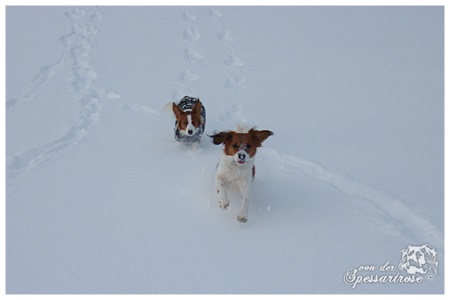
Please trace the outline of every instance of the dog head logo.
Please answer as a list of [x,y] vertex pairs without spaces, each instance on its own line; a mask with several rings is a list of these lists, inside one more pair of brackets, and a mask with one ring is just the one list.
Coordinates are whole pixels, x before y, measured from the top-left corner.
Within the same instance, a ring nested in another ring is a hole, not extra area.
[[413,246],[409,245],[406,249],[402,249],[402,256],[401,260],[399,264],[399,269],[405,271],[409,274],[426,274],[430,272],[436,275],[437,273],[437,268],[438,264],[437,259],[437,252],[426,245],[418,246]]

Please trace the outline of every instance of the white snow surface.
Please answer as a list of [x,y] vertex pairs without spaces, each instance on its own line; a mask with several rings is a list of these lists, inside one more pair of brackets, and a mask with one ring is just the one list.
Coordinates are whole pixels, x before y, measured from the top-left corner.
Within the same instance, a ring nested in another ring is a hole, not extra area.
[[[390,293],[444,293],[444,8],[438,7],[121,7],[6,7],[6,293],[163,294]],[[233,129],[240,123],[275,132],[256,153],[256,176],[247,224],[236,221],[240,201],[235,196],[226,212],[219,208],[214,186],[214,173],[222,150],[205,135],[197,148],[180,145],[173,138],[174,116],[165,105],[186,95],[200,97],[207,110],[206,133]],[[437,251],[438,274],[420,283],[361,283],[355,289],[343,282],[347,270],[361,266],[399,265],[402,248],[426,244]]]

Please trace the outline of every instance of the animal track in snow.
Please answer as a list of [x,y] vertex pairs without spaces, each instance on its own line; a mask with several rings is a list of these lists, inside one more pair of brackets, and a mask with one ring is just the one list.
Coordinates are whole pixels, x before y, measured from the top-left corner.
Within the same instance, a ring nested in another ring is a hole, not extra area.
[[[43,86],[54,77],[60,67],[62,67],[66,62],[69,55],[70,55],[69,44],[67,41],[70,34],[61,37],[59,41],[61,45],[61,52],[59,56],[55,62],[50,64],[45,65],[39,68],[33,79],[25,88],[21,97],[15,98],[10,99],[6,101],[6,109],[10,109],[22,103],[33,100],[37,89]],[[72,20],[76,18],[70,14],[66,13],[66,16]],[[83,13],[76,11],[73,15],[83,15]]]
[[230,56],[230,57],[224,60],[225,64],[230,67],[235,67],[235,68],[244,66],[244,65],[237,56],[233,55]]
[[70,10],[65,12],[65,16],[71,20],[72,21],[81,17],[85,15],[86,13],[86,11],[81,8],[76,7]]
[[[245,88],[246,79],[242,74],[242,68],[245,64],[235,52],[234,41],[231,31],[225,28],[223,22],[223,14],[216,8],[208,8],[207,10],[203,9],[189,9],[184,11],[181,17],[184,22],[184,27],[182,30],[184,41],[187,45],[182,54],[183,59],[190,64],[182,68],[178,76],[178,81],[179,85],[175,94],[185,94],[191,92],[194,82],[198,83],[200,78],[199,73],[203,64],[199,63],[205,59],[201,50],[203,45],[210,43],[214,43],[217,48],[218,44],[224,51],[224,57],[219,62],[226,68],[222,73],[224,77],[222,86],[229,91]],[[200,32],[201,26],[207,26],[213,29],[217,27],[216,31],[206,30],[208,35],[205,39],[201,39],[202,35]],[[210,58],[206,61],[209,63],[216,58]]]
[[190,82],[196,81],[199,77],[199,76],[193,73],[189,70],[185,70],[180,73],[179,78],[181,81],[185,81]]
[[234,40],[231,35],[230,31],[222,29],[222,30],[219,31],[217,35],[218,39],[222,41],[223,42],[230,42],[234,41]]
[[201,36],[199,32],[195,29],[191,28],[188,28],[183,31],[183,36],[186,41],[191,41],[189,42],[197,41]]
[[237,124],[245,124],[247,121],[247,119],[243,117],[243,106],[241,105],[233,105],[231,109],[220,114],[219,116],[219,120],[223,122],[227,122],[228,123],[233,122]]
[[[42,85],[53,77],[57,69],[63,65],[67,65],[72,72],[73,78],[71,83],[73,88],[77,93],[79,97],[78,103],[79,105],[79,120],[73,125],[61,136],[45,144],[22,152],[7,159],[7,179],[11,180],[19,175],[31,170],[61,151],[78,143],[88,134],[100,118],[103,105],[102,98],[111,99],[111,93],[98,86],[95,82],[98,76],[96,72],[89,62],[91,48],[93,39],[97,33],[103,16],[101,9],[89,10],[75,8],[66,12],[65,15],[70,21],[71,31],[67,34],[59,38],[63,48],[63,52],[57,62],[51,65],[42,67],[34,80],[35,86]],[[9,106],[10,108],[24,100],[11,102]]]
[[343,192],[350,195],[359,197],[370,203],[382,211],[390,222],[399,227],[407,229],[408,233],[413,235],[419,240],[425,240],[440,247],[442,246],[443,234],[436,226],[424,217],[411,210],[405,202],[374,187],[367,185],[356,180],[330,171],[314,162],[270,148],[266,148],[261,153],[267,160],[272,161],[272,166],[276,169],[296,174],[304,174],[317,180],[331,185]]
[[195,15],[187,11],[186,10],[183,14],[183,17],[182,17],[184,21],[189,22],[195,21],[198,18]]
[[240,69],[245,65],[242,61],[235,53],[235,49],[233,45],[234,39],[230,31],[225,28],[222,21],[223,16],[221,12],[215,8],[211,8],[209,11],[209,15],[215,19],[218,27],[217,38],[225,47],[226,57],[223,61],[227,68],[226,73],[226,77],[223,85],[226,89],[231,90],[235,88],[246,88],[245,84],[246,80],[244,76],[242,76],[242,72]]
[[194,63],[199,62],[203,57],[200,53],[190,48],[186,48],[184,51],[184,58],[188,61]]
[[183,30],[183,39],[187,46],[183,51],[182,57],[189,64],[184,67],[178,76],[178,86],[177,90],[172,92],[173,97],[178,98],[180,97],[173,95],[185,95],[189,93],[191,89],[192,83],[196,82],[201,77],[195,73],[199,66],[198,63],[203,59],[203,55],[197,50],[199,45],[198,41],[200,40],[201,36],[200,32],[197,30],[198,26],[197,22],[199,10],[191,8],[184,11],[182,15],[182,19],[186,24]]
[[234,88],[237,87],[245,88],[246,87],[245,85],[246,79],[242,77],[231,77],[227,78],[224,84],[224,87],[228,89]]
[[222,18],[223,16],[221,12],[214,8],[210,8],[209,11],[209,15],[210,17],[214,17],[218,19]]

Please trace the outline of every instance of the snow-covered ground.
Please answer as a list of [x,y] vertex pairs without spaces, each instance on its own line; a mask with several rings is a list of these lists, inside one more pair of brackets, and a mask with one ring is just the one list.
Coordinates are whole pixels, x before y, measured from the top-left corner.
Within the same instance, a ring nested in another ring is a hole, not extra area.
[[[6,293],[416,293],[444,293],[444,7],[44,7],[6,7]],[[275,132],[257,153],[257,171],[248,223],[236,222],[238,198],[225,213],[218,206],[214,188],[214,172],[222,149],[205,136],[198,148],[185,147],[174,140],[172,112],[164,108],[167,103],[186,95],[199,96],[207,110],[206,133],[234,128],[238,122]],[[437,251],[438,274],[412,275],[398,268],[403,248],[425,245]],[[396,276],[422,278],[421,282],[353,282],[368,277]],[[354,280],[350,270],[358,270]]]

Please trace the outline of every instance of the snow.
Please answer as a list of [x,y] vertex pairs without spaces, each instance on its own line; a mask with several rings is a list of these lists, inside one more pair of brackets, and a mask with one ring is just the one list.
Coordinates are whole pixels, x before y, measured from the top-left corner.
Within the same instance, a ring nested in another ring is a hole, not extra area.
[[[120,7],[6,7],[6,293],[143,294],[239,294],[444,293],[444,66],[444,7]],[[256,153],[256,174],[247,224],[236,222],[239,200],[235,196],[226,212],[218,207],[213,177],[222,150],[205,135],[197,149],[178,144],[173,137],[174,117],[165,105],[186,95],[200,97],[207,111],[206,133],[234,129],[239,122],[275,132]],[[398,269],[402,249],[425,244],[437,251],[438,275],[419,283],[359,283],[354,289],[343,281],[347,270],[361,266],[377,266],[377,270],[363,275],[408,275]],[[397,267],[396,272],[383,272],[378,269],[387,263]]]

